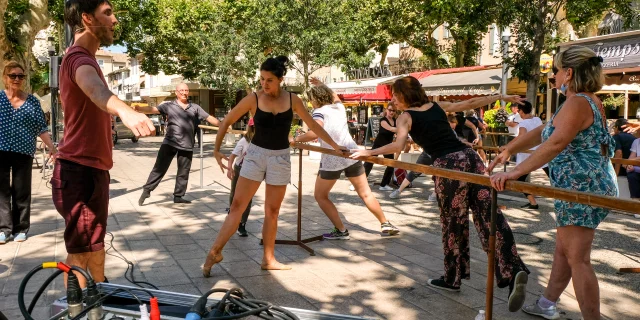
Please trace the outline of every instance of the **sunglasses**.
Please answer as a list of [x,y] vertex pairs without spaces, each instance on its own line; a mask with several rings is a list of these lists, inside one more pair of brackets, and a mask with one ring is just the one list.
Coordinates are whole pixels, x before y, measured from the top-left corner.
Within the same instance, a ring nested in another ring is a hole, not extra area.
[[553,74],[556,75],[559,71],[559,69],[557,67],[553,66],[552,69]]
[[550,84],[555,85],[556,81],[556,78],[550,78],[548,79]]
[[19,79],[20,80],[24,80],[26,77],[26,75],[22,74],[8,74],[8,77],[13,80]]

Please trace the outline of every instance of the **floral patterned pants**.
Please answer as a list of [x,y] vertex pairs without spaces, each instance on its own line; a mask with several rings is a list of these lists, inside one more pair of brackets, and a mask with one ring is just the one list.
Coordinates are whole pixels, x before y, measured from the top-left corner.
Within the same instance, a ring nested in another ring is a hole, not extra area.
[[[434,176],[435,188],[441,213],[442,237],[444,252],[444,279],[447,284],[454,286],[460,286],[462,279],[470,279],[469,221],[468,210],[470,209],[473,215],[474,224],[480,238],[484,252],[488,252],[488,241],[490,233],[491,201],[490,187]],[[513,234],[505,217],[498,208],[496,224],[496,247],[495,274],[499,288],[507,287],[512,277],[519,271],[530,272],[518,255]],[[433,166],[435,167],[479,174],[484,174],[485,166],[476,152],[471,149],[466,149],[461,151],[448,154],[435,160]]]

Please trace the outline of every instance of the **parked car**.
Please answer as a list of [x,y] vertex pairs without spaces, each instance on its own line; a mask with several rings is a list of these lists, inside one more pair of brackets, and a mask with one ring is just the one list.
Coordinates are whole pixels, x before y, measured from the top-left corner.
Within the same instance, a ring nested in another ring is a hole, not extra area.
[[129,128],[124,125],[119,117],[113,115],[112,120],[112,133],[113,141],[114,145],[117,144],[118,140],[123,139],[131,139],[132,142],[137,143],[138,139]]
[[149,114],[148,116],[151,120],[155,128],[156,132],[155,136],[156,135],[157,136],[161,135],[161,126],[163,123],[162,119],[162,115],[158,114]]

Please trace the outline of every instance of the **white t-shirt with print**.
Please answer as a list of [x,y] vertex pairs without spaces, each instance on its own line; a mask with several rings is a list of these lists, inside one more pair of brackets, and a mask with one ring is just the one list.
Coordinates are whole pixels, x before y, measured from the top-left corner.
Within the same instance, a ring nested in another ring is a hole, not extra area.
[[516,136],[518,135],[519,129],[519,125],[523,120],[519,114],[520,113],[515,113],[517,114],[512,114],[507,117],[508,121],[516,122],[519,124],[513,127],[508,126],[508,130],[509,134]]
[[236,155],[235,164],[239,166],[241,166],[245,155],[246,155],[249,146],[249,142],[243,137],[238,142],[234,148],[232,152],[233,155]]
[[[536,117],[533,117],[533,118],[521,120],[519,123],[519,128],[524,128],[527,132],[531,131],[535,129],[543,124],[540,118]],[[530,155],[530,153],[518,153],[516,156],[516,165],[518,165],[528,158]],[[536,150],[538,146],[536,146],[530,149],[531,150]],[[546,167],[549,165],[545,164],[542,168]]]
[[[324,123],[323,128],[338,145],[351,149],[357,149],[358,147],[350,134],[347,121],[345,106],[341,103],[335,103],[318,108],[314,110],[312,115],[314,120],[320,120]],[[320,170],[325,171],[337,171],[342,170],[358,162],[359,161],[350,159],[324,154],[321,155]],[[319,139],[322,147],[326,148],[333,149],[330,145]]]

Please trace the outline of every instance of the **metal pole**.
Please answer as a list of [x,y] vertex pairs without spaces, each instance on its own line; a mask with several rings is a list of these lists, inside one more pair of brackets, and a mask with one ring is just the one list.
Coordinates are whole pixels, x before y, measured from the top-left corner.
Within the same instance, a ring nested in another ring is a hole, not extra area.
[[492,320],[493,298],[494,284],[495,262],[495,248],[496,240],[495,236],[496,232],[497,204],[497,193],[496,189],[492,188],[491,191],[491,195],[492,199],[491,208],[490,233],[489,240],[488,261],[486,289],[486,308],[485,320]]
[[302,151],[303,150],[299,149],[300,152],[298,153],[299,161],[299,169],[298,190],[298,213],[297,234],[297,242],[302,242],[301,235],[302,204],[302,155]]
[[[508,66],[505,60],[508,58],[509,50],[509,41],[511,36],[509,27],[505,27],[502,33],[502,37],[501,38],[503,43],[502,64],[501,94],[506,96],[507,90]],[[505,101],[501,101],[502,108],[506,105]]]
[[204,162],[203,151],[203,146],[204,142],[203,137],[203,129],[200,128],[200,187],[201,189],[204,188],[203,183],[203,166]]

